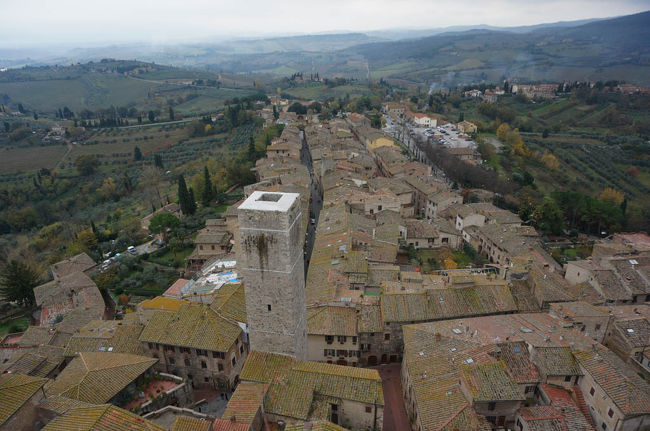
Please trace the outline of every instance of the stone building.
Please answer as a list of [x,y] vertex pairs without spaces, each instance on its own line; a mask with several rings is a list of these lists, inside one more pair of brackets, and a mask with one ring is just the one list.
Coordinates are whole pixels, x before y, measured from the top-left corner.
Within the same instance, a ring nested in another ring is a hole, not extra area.
[[240,371],[248,352],[245,342],[245,334],[239,325],[230,315],[224,316],[220,309],[214,306],[193,303],[182,305],[177,312],[159,311],[154,312],[139,338],[146,355],[159,359],[155,370],[187,378],[197,387],[214,387],[229,388],[237,383]]
[[297,361],[290,356],[252,351],[242,371],[242,382],[229,403],[224,418],[235,416],[236,421],[254,423],[257,412],[261,407],[267,423],[282,421],[287,425],[287,429],[309,422],[326,421],[354,430],[374,430],[381,431],[383,427],[383,416],[384,402],[382,384],[378,371],[374,370],[307,361]]
[[305,286],[301,229],[301,215],[300,195],[296,193],[279,193],[255,191],[239,207],[239,227],[241,250],[241,269],[245,279],[246,307],[251,349],[292,355],[299,359],[306,359],[307,352]]
[[357,311],[355,307],[339,306],[324,306],[310,309],[307,322],[308,326],[308,360],[356,366],[360,355],[359,348],[357,325]]
[[602,345],[589,350],[581,351],[574,353],[584,376],[580,378],[579,384],[593,421],[598,430],[646,430],[650,428],[650,385],[635,373],[630,371],[623,361]]

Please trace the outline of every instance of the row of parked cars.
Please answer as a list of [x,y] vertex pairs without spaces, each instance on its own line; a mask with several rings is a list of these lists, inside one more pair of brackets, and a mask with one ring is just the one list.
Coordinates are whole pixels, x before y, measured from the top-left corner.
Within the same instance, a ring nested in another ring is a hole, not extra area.
[[[117,252],[114,256],[110,257],[102,262],[101,270],[105,270],[109,268],[112,264],[118,261],[119,259],[123,254]],[[133,246],[129,246],[126,251],[131,255],[135,255],[137,252],[136,248]],[[111,254],[110,253],[106,255],[104,256],[106,257]]]

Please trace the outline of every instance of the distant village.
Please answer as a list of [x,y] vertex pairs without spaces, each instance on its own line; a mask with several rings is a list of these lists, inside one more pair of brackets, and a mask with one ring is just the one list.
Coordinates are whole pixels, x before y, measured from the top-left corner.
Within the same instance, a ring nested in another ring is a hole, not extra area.
[[[650,430],[650,236],[644,233],[620,233],[595,241],[591,257],[559,265],[546,248],[539,233],[513,212],[494,206],[494,193],[481,189],[463,190],[445,178],[409,138],[397,133],[408,126],[420,130],[427,142],[437,141],[450,155],[470,164],[481,163],[473,138],[477,126],[467,121],[445,124],[439,119],[409,110],[407,103],[387,102],[381,109],[392,130],[372,129],[370,118],[354,113],[327,121],[287,111],[289,101],[272,95],[270,105],[256,112],[268,124],[285,124],[281,136],[273,140],[255,167],[256,183],[244,188],[244,199],[230,206],[220,218],[208,219],[195,239],[195,249],[186,259],[186,273],[160,296],[133,304],[133,312],[121,313],[118,298],[103,296],[92,278],[111,262],[97,263],[84,253],[51,265],[52,281],[34,288],[37,309],[26,332],[7,334],[0,343],[0,430],[210,430],[214,431],[307,430],[402,430],[425,431],[506,430],[527,431]],[[440,250],[473,250],[482,264],[459,265],[450,258],[443,261],[443,269],[427,270],[404,255]],[[555,97],[558,84],[512,85],[509,91],[535,98]],[[468,90],[464,95],[494,103],[505,90]],[[157,211],[182,215],[178,204],[173,203]],[[638,91],[620,84],[618,92]],[[154,213],[141,221],[145,230]]]

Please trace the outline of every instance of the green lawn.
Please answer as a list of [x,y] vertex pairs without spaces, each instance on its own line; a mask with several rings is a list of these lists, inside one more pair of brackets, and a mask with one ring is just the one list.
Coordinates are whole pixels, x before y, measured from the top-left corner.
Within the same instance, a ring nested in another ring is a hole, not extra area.
[[22,316],[5,322],[0,325],[0,336],[3,336],[9,333],[20,332],[26,330],[29,324],[29,318],[26,316]]
[[470,264],[474,267],[482,266],[486,261],[481,257],[477,255],[473,249],[468,249],[452,250],[448,248],[440,248],[436,249],[421,249],[416,251],[417,259],[420,262],[422,273],[428,273],[437,270],[444,269],[444,259],[452,259],[456,264],[458,268],[468,268]]
[[179,268],[183,267],[185,263],[184,259],[191,254],[194,249],[194,246],[189,246],[177,251],[175,255],[173,251],[166,248],[160,251],[154,253],[149,256],[148,261],[159,264],[165,266]]

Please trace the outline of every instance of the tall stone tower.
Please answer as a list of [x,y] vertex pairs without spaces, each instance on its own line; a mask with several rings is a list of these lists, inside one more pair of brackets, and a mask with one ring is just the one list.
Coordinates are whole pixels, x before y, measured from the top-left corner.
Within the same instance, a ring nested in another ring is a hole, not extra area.
[[300,360],[306,359],[307,353],[305,284],[304,278],[303,245],[304,240],[301,236],[301,218],[300,195],[296,193],[282,193],[255,191],[238,208],[240,252],[238,259],[238,266],[244,277],[247,319],[251,349],[291,355]]

